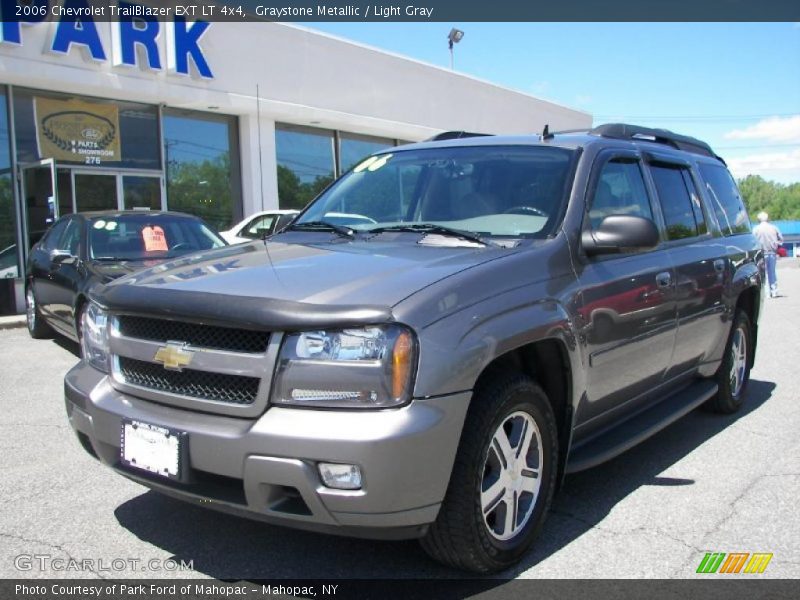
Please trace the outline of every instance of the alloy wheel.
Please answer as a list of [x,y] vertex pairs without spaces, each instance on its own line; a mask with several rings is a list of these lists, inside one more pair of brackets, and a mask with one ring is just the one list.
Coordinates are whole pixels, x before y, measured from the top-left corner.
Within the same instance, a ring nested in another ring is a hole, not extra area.
[[747,367],[747,337],[745,332],[740,326],[735,331],[731,346],[731,360],[730,383],[731,394],[735,397],[739,395],[745,382]]
[[521,532],[530,520],[539,494],[543,464],[542,438],[536,422],[527,412],[518,411],[511,414],[502,422],[493,435],[484,464],[481,486],[481,506],[484,522],[490,534],[497,540],[504,541],[511,539]]

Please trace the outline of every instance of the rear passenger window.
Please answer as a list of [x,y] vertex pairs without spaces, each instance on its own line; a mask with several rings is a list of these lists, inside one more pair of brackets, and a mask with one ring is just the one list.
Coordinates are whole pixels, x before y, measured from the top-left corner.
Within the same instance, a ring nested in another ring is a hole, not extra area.
[[743,201],[735,183],[727,169],[721,165],[700,164],[700,172],[706,183],[708,193],[723,234],[730,235],[750,232],[749,218]]
[[604,217],[612,215],[633,215],[653,219],[652,212],[639,164],[635,159],[620,159],[609,160],[602,168],[594,194],[589,214],[592,229],[596,229]]
[[683,239],[696,236],[706,232],[705,220],[695,188],[688,169],[682,166],[654,164],[650,167],[664,217],[669,240]]

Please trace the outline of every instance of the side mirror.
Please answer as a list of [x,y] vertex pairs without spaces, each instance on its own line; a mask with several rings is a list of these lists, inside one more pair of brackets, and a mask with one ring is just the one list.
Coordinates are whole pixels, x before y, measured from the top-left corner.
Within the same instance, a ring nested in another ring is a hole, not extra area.
[[76,258],[69,252],[65,250],[54,249],[49,253],[50,260],[53,265],[72,262],[70,259]]
[[581,237],[583,249],[589,256],[618,253],[634,250],[649,249],[658,245],[660,238],[658,230],[652,220],[642,217],[630,215],[610,215],[603,219],[596,230],[585,230]]

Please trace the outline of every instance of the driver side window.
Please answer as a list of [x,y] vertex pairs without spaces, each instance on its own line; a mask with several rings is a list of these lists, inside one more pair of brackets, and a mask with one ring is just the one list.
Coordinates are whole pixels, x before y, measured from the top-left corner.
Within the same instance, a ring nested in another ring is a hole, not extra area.
[[622,158],[614,158],[604,164],[597,180],[589,214],[592,229],[597,229],[603,218],[612,215],[632,215],[647,218],[653,221],[653,215],[645,185],[639,161],[634,159]]

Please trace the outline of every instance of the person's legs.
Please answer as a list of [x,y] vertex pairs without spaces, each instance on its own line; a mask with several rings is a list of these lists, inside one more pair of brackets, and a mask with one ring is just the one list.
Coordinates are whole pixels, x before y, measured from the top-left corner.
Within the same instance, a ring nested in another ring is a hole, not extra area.
[[765,259],[770,292],[770,297],[774,297],[778,295],[778,290],[776,270],[776,264],[777,258],[776,254],[771,253],[765,255]]

